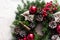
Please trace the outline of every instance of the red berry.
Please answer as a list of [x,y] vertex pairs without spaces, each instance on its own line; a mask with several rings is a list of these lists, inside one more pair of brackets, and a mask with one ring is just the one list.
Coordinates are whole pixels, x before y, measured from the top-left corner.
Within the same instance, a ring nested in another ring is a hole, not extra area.
[[52,9],[54,10],[54,11],[58,9],[56,7]]
[[31,6],[29,9],[30,14],[35,14],[37,11],[37,7],[35,6]]
[[51,4],[46,4],[46,7],[49,7],[50,5]]
[[52,1],[49,2],[52,3]]
[[43,10],[43,14],[42,12],[43,17],[46,17],[47,16],[47,12]]
[[50,3],[47,2],[46,7],[50,7],[52,5],[52,1],[48,2]]
[[46,17],[47,15],[47,13],[43,13],[43,17]]
[[50,1],[50,6],[52,6],[52,1]]
[[43,8],[42,11],[46,11],[46,8]]
[[46,6],[46,7],[50,7],[51,5],[51,3],[47,3]]
[[47,4],[49,4],[48,1]]
[[57,26],[57,31],[60,35],[60,24],[58,25]]
[[50,8],[46,8],[47,11],[51,9]]

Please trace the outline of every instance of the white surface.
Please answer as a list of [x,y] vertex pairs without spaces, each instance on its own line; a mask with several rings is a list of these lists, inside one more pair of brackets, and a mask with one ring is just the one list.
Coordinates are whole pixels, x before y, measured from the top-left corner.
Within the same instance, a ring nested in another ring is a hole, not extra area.
[[[14,20],[15,16],[15,12],[18,4],[20,3],[20,5],[22,5],[20,1],[21,0],[0,0],[0,40],[11,40],[12,35],[11,37],[11,31],[9,30],[11,30],[10,26]],[[47,0],[47,2],[49,1],[51,0]],[[60,1],[59,0],[59,2],[60,2]]]

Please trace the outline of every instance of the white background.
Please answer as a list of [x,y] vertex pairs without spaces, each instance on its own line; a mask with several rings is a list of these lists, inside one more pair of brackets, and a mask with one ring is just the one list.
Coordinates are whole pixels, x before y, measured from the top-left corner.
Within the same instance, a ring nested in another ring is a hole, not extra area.
[[[11,40],[12,36],[11,35],[11,30],[10,25],[11,25],[15,18],[15,11],[18,9],[16,9],[19,3],[22,7],[22,4],[20,0],[0,0],[0,40]],[[51,0],[46,0],[44,1],[49,2]],[[30,1],[31,1],[32,0],[30,0]],[[60,2],[59,0],[58,1]]]

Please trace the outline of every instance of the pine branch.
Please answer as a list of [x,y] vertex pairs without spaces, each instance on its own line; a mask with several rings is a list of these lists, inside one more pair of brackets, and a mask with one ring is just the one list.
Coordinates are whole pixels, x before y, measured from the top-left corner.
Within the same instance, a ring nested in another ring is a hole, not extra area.
[[24,5],[25,8],[26,4],[24,1],[24,0],[21,0]]

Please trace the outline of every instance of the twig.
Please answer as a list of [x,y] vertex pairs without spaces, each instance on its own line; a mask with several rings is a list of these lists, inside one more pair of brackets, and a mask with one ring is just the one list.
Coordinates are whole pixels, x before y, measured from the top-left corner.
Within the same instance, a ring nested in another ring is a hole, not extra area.
[[29,31],[30,30],[31,30],[28,26],[24,25],[24,23],[20,21],[19,21],[21,25]]

